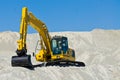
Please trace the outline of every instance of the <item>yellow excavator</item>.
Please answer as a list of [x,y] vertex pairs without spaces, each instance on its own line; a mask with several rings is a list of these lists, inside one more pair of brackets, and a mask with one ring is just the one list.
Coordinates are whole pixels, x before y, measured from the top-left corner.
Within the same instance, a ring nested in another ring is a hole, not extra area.
[[20,29],[20,39],[16,42],[18,43],[18,47],[16,51],[17,55],[18,56],[12,56],[11,65],[14,66],[27,67],[31,67],[33,66],[31,62],[31,55],[28,55],[27,53],[27,49],[26,45],[27,47],[26,41],[28,25],[29,25],[33,28],[39,33],[41,45],[40,44],[41,48],[38,53],[34,53],[36,54],[34,55],[36,59],[36,61],[38,61],[42,62],[46,64],[45,66],[52,65],[52,66],[54,65],[58,65],[58,66],[62,65],[67,66],[67,65],[76,66],[85,66],[85,64],[83,62],[75,61],[75,52],[74,50],[69,48],[68,45],[68,41],[67,37],[61,36],[55,36],[51,38],[48,31],[46,26],[42,21],[38,19],[30,12],[29,13],[27,7],[24,7],[22,10],[22,15]]

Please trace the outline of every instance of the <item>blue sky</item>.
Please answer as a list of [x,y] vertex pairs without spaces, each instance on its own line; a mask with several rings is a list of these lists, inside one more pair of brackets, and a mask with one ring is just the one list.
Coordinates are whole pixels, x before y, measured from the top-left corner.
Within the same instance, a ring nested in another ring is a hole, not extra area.
[[[49,31],[51,32],[64,31],[90,31],[96,28],[107,29],[107,30],[112,29],[120,29],[120,0],[1,0],[0,3],[0,32],[3,31],[19,31],[20,21],[21,15],[21,11],[22,7],[26,6],[34,15],[45,23],[46,23],[47,26]],[[29,33],[35,32],[36,31],[29,27]]]

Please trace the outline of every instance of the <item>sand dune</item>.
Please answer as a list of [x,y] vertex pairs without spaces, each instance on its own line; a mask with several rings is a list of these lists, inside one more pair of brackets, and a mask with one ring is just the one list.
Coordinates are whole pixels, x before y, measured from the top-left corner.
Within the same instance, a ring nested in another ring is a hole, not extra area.
[[[19,38],[19,33],[15,32],[8,31],[4,32],[0,32],[0,80],[120,80],[120,30],[105,30],[97,29],[90,32],[55,32],[49,33],[52,35],[50,36],[56,35],[60,35],[67,36],[69,40],[69,47],[75,49],[76,55],[76,60],[84,62],[86,65],[86,67],[58,67],[54,66],[46,67],[36,67],[35,70],[30,70],[25,68],[17,67],[11,67],[11,56],[16,55],[15,51],[17,48],[17,44],[16,42]],[[28,34],[27,38],[28,54],[30,54],[33,52],[34,52],[37,40],[39,39],[39,35],[37,34]],[[37,64],[36,63],[33,57],[32,56],[32,60],[33,64]]]

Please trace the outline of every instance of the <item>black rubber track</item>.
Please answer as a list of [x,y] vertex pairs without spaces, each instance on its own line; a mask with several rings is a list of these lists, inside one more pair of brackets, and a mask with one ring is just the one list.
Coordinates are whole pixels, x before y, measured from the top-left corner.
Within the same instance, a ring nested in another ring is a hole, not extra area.
[[59,67],[64,66],[64,67],[68,66],[72,66],[81,67],[85,67],[85,64],[83,62],[75,61],[68,61],[64,60],[60,61],[62,60],[58,60],[56,61],[51,61],[47,62],[45,66],[61,66]]

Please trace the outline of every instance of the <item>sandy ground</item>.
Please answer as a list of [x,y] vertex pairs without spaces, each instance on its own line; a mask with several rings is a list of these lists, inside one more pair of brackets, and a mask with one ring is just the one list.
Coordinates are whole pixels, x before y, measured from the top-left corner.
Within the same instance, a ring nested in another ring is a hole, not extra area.
[[[60,35],[67,36],[69,40],[69,47],[75,49],[76,55],[76,60],[84,62],[86,65],[86,67],[58,67],[54,66],[44,67],[36,67],[35,70],[30,70],[25,68],[17,67],[11,67],[11,56],[16,55],[15,51],[17,47],[16,39],[17,41],[19,38],[19,34],[16,32],[12,32],[8,31],[4,32],[0,32],[0,80],[120,80],[120,30],[103,30],[97,29],[90,32],[55,32],[49,33],[53,36],[54,35]],[[28,54],[31,54],[35,49],[36,43],[39,38],[38,34],[29,34],[27,38],[28,50]],[[32,57],[32,60],[33,64],[36,64],[34,57]]]

